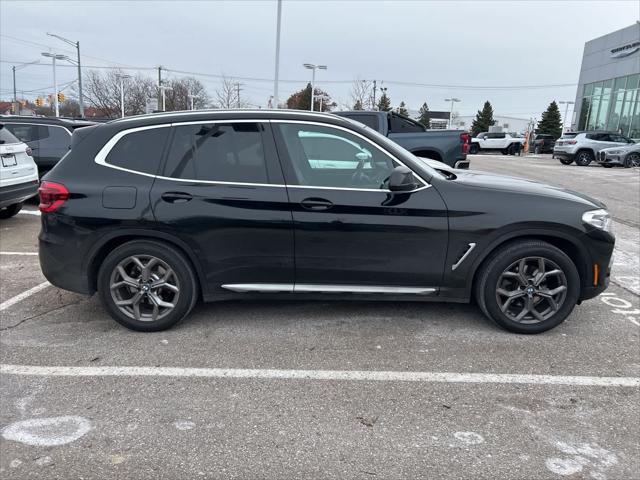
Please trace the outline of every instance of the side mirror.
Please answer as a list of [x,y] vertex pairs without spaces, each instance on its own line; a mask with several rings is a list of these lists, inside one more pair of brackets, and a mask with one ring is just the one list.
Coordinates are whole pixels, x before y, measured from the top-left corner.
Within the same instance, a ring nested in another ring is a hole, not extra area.
[[414,190],[418,184],[412,171],[408,168],[404,166],[397,166],[392,172],[388,181],[388,187],[390,191],[399,192],[408,192]]
[[356,154],[355,156],[357,160],[362,161],[366,161],[370,159],[371,157],[371,155],[365,152],[362,151],[357,153]]

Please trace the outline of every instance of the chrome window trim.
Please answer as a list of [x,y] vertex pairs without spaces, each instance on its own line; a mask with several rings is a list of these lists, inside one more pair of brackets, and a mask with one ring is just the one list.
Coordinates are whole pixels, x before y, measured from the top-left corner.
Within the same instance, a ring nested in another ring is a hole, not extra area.
[[386,286],[374,285],[345,285],[323,284],[299,284],[295,283],[283,284],[257,283],[243,283],[241,284],[222,284],[221,288],[239,293],[259,292],[266,293],[342,293],[365,294],[402,294],[425,295],[437,292],[437,288],[431,287]]
[[[319,122],[292,120],[252,119],[221,119],[217,120],[204,120],[166,123],[136,127],[122,130],[116,134],[99,150],[94,159],[95,163],[101,166],[161,180],[208,185],[225,185],[255,187],[298,188],[327,190],[393,193],[390,189],[377,189],[299,185],[271,184],[244,182],[216,181],[189,179],[182,179],[160,175],[151,174],[114,165],[106,162],[107,156],[119,140],[128,134],[151,129],[173,127],[185,125],[227,123],[296,123],[317,125],[345,131],[361,138],[366,142],[384,153],[401,165],[407,166],[386,150],[357,132],[340,126]],[[412,193],[432,187],[411,169],[414,174],[423,186],[411,191],[398,193]]]

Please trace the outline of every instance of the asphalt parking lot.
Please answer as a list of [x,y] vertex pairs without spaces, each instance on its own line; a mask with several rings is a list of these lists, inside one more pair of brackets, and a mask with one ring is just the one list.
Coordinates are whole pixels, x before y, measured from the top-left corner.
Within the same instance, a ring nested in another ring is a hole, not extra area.
[[111,320],[97,300],[49,287],[40,272],[36,253],[39,218],[33,204],[15,218],[0,222],[0,430],[0,477],[9,479],[42,478],[333,478],[640,479],[640,170],[564,166],[547,155],[528,157],[471,155],[472,168],[539,180],[580,191],[604,201],[613,213],[618,239],[611,287],[600,297],[579,305],[565,323],[544,335],[526,336],[506,333],[489,322],[473,305],[370,302],[231,302],[197,306],[189,319],[168,332],[145,334],[128,331]]

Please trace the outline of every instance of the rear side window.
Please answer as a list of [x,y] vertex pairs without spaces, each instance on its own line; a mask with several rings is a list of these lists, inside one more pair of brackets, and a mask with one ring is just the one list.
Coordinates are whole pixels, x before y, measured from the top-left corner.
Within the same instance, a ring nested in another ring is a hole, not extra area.
[[36,125],[16,123],[6,123],[5,128],[21,141],[26,143],[27,142],[38,140],[38,126]]
[[398,115],[392,114],[390,121],[390,128],[391,132],[398,133],[409,133],[422,132],[425,130],[421,125],[416,122],[411,121],[410,119],[404,118]]
[[39,133],[40,140],[44,140],[49,143],[53,146],[57,148],[69,148],[71,143],[71,135],[69,131],[62,127],[48,126],[40,126]]
[[173,141],[168,153],[164,176],[173,178],[206,181],[249,183],[268,183],[268,177],[262,135],[263,127],[260,123],[246,122],[223,124],[199,124],[179,126],[174,127]]
[[379,132],[379,123],[377,115],[356,115],[351,118]]
[[20,143],[20,140],[15,137],[7,128],[4,128],[1,124],[0,127],[0,144],[11,144]]
[[162,155],[166,137],[169,132],[169,128],[153,128],[145,130],[129,133],[120,138],[107,155],[105,162],[111,165],[143,173],[153,174],[157,173]]

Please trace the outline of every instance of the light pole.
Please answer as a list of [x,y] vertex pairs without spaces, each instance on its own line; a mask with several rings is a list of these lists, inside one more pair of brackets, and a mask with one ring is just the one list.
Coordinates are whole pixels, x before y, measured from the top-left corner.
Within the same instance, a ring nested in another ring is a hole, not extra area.
[[200,98],[200,96],[191,94],[188,94],[188,97],[190,101],[190,110],[194,110],[194,99]]
[[307,69],[312,69],[312,73],[311,106],[310,110],[314,112],[315,89],[315,73],[317,69],[324,70],[328,69],[326,65],[319,65],[306,63],[302,65]]
[[52,58],[53,70],[54,92],[54,104],[55,116],[59,118],[58,90],[56,76],[56,60],[65,60],[69,58],[67,56],[53,53],[46,52],[42,52],[42,56],[49,58]]
[[132,75],[116,73],[116,77],[120,79],[120,90],[121,112],[121,117],[125,117],[124,93],[124,80],[132,77],[130,76]]
[[281,21],[282,0],[277,0],[277,25],[276,40],[275,63],[274,88],[274,92],[273,97],[276,110],[278,107],[278,101],[279,63],[280,43]]
[[79,41],[74,42],[58,35],[47,32],[47,35],[57,38],[65,42],[70,45],[75,46],[77,53],[78,84],[79,90],[79,106],[80,116],[84,118],[84,110],[83,99],[82,82],[81,65],[80,50],[80,46]]
[[562,124],[562,132],[563,134],[565,129],[566,123],[566,119],[569,105],[572,105],[576,102],[572,101],[559,101],[559,104],[565,104],[565,111]]
[[163,112],[166,111],[165,106],[166,102],[166,98],[165,91],[168,90],[170,91],[173,90],[172,88],[167,86],[161,85],[159,85],[159,89],[161,90],[162,96],[162,110]]
[[38,61],[34,61],[16,66],[12,66],[13,84],[13,95],[14,113],[19,114],[19,108],[17,107],[18,103],[17,99],[16,78],[16,71],[26,67],[30,65],[40,63],[39,59]]
[[452,120],[453,122],[452,116],[454,105],[454,103],[459,102],[461,102],[461,100],[457,98],[453,97],[452,98],[444,99],[446,100],[444,101],[451,102],[450,112],[449,123],[449,129],[453,128],[452,127]]

